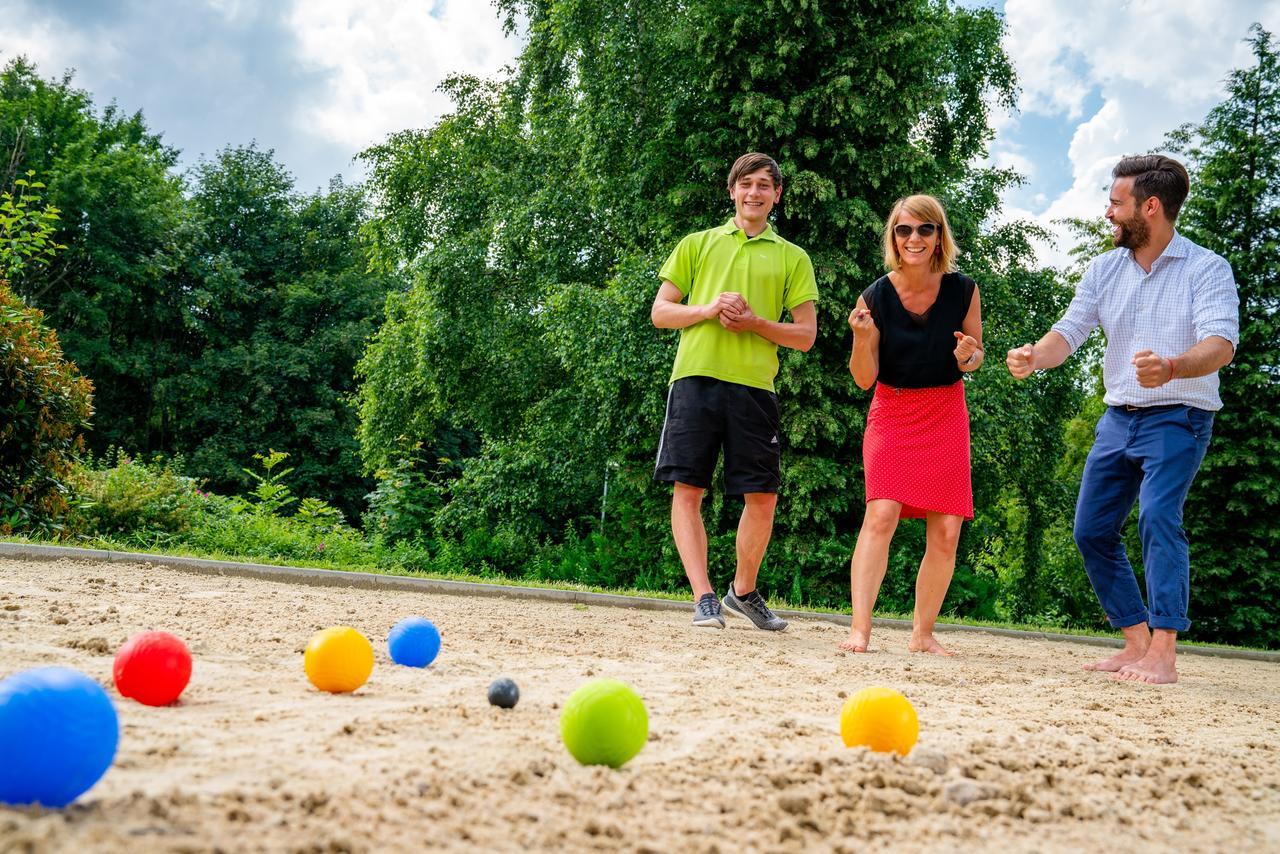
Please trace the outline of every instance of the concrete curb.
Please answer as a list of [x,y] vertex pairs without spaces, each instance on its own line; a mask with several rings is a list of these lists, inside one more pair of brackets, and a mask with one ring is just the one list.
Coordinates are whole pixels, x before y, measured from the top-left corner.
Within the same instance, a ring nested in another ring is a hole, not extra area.
[[[420,577],[324,569],[300,568],[165,555],[32,544],[0,542],[0,557],[40,560],[98,561],[120,563],[145,563],[193,573],[252,578],[312,585],[519,598],[654,610],[688,611],[692,605],[683,601],[559,589],[455,581]],[[1122,645],[1119,639],[942,623],[937,623],[937,630],[949,632],[974,632],[1006,637],[1118,648]],[[1181,644],[1179,653],[1233,659],[1280,663],[1280,652],[1209,647]],[[817,620],[848,626],[851,618],[847,615],[784,609],[775,612],[789,619]],[[874,625],[910,629],[910,621],[876,617]]]

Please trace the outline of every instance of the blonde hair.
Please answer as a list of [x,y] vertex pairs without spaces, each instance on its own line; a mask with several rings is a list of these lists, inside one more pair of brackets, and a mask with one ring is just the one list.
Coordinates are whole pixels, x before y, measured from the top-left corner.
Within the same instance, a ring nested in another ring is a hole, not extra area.
[[929,195],[917,194],[900,199],[895,203],[886,223],[883,234],[884,262],[885,268],[890,271],[898,270],[902,264],[894,236],[894,230],[903,214],[908,214],[924,223],[932,223],[939,226],[938,245],[939,250],[930,260],[931,272],[953,272],[958,251],[942,204],[935,198]]

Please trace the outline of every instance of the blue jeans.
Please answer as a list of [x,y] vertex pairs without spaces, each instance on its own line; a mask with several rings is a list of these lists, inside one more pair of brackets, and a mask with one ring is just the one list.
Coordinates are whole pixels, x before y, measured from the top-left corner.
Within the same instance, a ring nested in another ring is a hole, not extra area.
[[[1208,446],[1215,413],[1183,405],[1171,405],[1129,410],[1124,407],[1108,407],[1095,428],[1095,441],[1086,462],[1076,510],[1074,537],[1095,593],[1112,627],[1121,628],[1146,622],[1153,628],[1184,631],[1188,628],[1189,572],[1188,540],[1182,525],[1183,504]],[[1122,542],[1121,531],[1136,499],[1139,503],[1139,525],[1149,608],[1145,606]]]

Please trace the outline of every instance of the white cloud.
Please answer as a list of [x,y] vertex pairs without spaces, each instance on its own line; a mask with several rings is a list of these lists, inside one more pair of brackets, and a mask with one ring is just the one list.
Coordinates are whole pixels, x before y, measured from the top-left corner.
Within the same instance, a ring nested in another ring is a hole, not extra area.
[[[1023,111],[1080,120],[1068,145],[1072,185],[1031,218],[1061,235],[1058,249],[1041,254],[1044,263],[1064,264],[1071,239],[1051,220],[1067,217],[1098,217],[1104,208],[1111,167],[1121,156],[1157,149],[1167,132],[1184,123],[1199,121],[1223,95],[1223,81],[1231,69],[1251,65],[1250,49],[1244,42],[1250,24],[1257,21],[1273,31],[1280,27],[1280,0],[1241,0],[1224,4],[1218,0],[1182,0],[1178,3],[1140,0],[1124,3],[1081,2],[1077,0],[1006,0],[1005,11],[1008,27],[1004,46],[1018,73],[1021,90],[1018,107]],[[1008,142],[994,146],[993,156],[1008,156]],[[1088,116],[1089,102],[1096,98],[1102,104]]]
[[503,34],[497,11],[491,4],[464,0],[442,0],[434,4],[402,2],[398,0],[298,0],[291,15],[291,24],[300,45],[302,61],[329,74],[328,98],[299,107],[298,124],[355,152],[380,141],[393,131],[429,125],[452,106],[436,86],[447,76],[462,72],[491,77],[516,58],[519,48],[518,40]]
[[21,0],[6,2],[0,1],[0,20],[9,22],[22,21],[22,26],[5,26],[6,31],[0,39],[0,63],[6,63],[19,56],[24,56],[35,65],[39,73],[45,77],[60,76],[65,70],[75,67],[85,55],[95,55],[110,58],[116,52],[111,44],[94,43],[84,31],[69,31],[37,5]]
[[991,161],[994,166],[1001,169],[1013,169],[1029,180],[1035,179],[1036,163],[1024,153],[1019,145],[994,149],[991,153]]

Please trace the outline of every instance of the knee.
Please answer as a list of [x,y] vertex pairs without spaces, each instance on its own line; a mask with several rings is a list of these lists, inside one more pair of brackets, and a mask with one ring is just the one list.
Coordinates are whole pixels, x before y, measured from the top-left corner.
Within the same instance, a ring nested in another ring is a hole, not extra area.
[[898,519],[898,511],[896,507],[888,508],[868,506],[863,520],[860,536],[869,536],[875,538],[890,538],[896,529]]
[[744,496],[745,510],[750,513],[772,515],[776,509],[777,499],[777,493],[748,493]]
[[927,547],[933,551],[952,556],[956,555],[961,529],[961,519],[954,517],[947,517],[930,528],[927,532]]
[[1171,512],[1140,506],[1138,523],[1140,531],[1149,534],[1154,534],[1158,536],[1177,536],[1182,534],[1182,521],[1180,512]]
[[675,508],[698,510],[700,506],[705,490],[697,487],[677,482],[674,486],[672,502]]
[[1099,550],[1111,546],[1120,540],[1119,535],[1111,526],[1078,515],[1073,526],[1073,538],[1078,548],[1082,551]]

